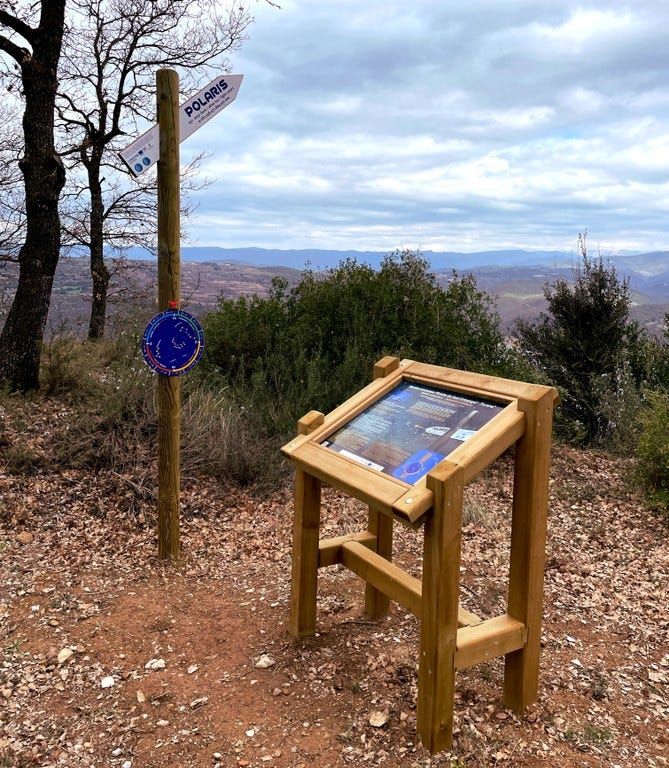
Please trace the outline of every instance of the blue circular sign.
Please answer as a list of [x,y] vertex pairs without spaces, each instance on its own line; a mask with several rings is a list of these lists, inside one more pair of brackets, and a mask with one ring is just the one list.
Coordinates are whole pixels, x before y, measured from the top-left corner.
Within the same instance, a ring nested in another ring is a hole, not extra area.
[[169,309],[158,314],[150,321],[144,333],[142,347],[143,356],[150,368],[158,373],[169,376],[179,376],[191,370],[200,358],[204,348],[204,332],[198,320],[191,314],[179,309]]

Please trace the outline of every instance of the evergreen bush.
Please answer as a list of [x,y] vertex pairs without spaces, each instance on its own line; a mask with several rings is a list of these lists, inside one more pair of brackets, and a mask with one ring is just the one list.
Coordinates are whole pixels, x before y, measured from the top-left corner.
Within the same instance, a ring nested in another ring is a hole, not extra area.
[[669,391],[658,391],[649,394],[647,406],[643,409],[640,420],[640,436],[636,452],[637,460],[637,474],[646,495],[651,505],[661,510],[669,517]]
[[578,238],[582,262],[574,269],[572,284],[563,278],[543,288],[549,309],[535,322],[517,321],[516,330],[521,350],[546,381],[558,387],[561,393],[561,405],[556,415],[556,424],[564,436],[584,445],[604,445],[610,447],[626,433],[630,433],[630,420],[634,418],[639,390],[647,378],[646,337],[638,325],[628,319],[631,302],[628,281],[619,279],[613,266],[604,262],[601,257],[592,259],[587,255],[584,234]]
[[478,290],[473,276],[458,277],[455,272],[445,289],[440,286],[420,254],[405,250],[388,255],[378,271],[350,259],[321,274],[308,269],[291,291],[284,280],[275,279],[269,296],[221,300],[217,310],[204,317],[206,344],[204,371],[254,411],[271,434],[287,437],[294,432],[296,419],[313,408],[326,413],[369,382],[373,363],[388,353],[429,363],[484,372],[510,373],[511,356],[505,345],[492,299]]

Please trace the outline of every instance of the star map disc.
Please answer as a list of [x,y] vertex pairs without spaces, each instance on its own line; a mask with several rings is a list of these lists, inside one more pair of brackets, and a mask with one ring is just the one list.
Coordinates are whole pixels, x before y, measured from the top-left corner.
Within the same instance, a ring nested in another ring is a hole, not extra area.
[[179,309],[168,309],[158,314],[149,322],[144,333],[142,347],[143,356],[151,369],[160,374],[170,376],[179,376],[191,370],[200,358],[204,348],[204,333],[199,321],[191,314]]

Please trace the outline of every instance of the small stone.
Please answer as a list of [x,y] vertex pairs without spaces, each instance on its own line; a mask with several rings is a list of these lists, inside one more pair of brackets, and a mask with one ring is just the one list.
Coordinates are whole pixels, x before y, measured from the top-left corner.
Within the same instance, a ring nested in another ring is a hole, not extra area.
[[144,668],[148,670],[158,670],[165,669],[166,663],[164,659],[160,658],[152,658],[146,663]]
[[160,727],[164,727],[169,725],[169,721],[163,719],[159,719],[156,723],[157,726]]
[[113,687],[115,682],[113,676],[107,676],[102,678],[100,685],[101,688],[105,689]]
[[255,664],[255,668],[261,669],[265,669],[270,667],[276,664],[276,661],[266,654],[262,654],[258,660]]
[[58,664],[63,664],[74,656],[74,652],[70,647],[65,647],[59,651],[57,658]]
[[195,673],[199,668],[198,664],[193,664],[188,667],[187,672],[189,675]]
[[20,544],[25,545],[33,542],[34,538],[33,534],[26,531],[24,531],[17,534],[15,538]]
[[140,690],[137,690],[136,695],[137,702],[141,704],[145,702],[146,701],[146,697],[144,693]]
[[389,718],[389,714],[387,710],[381,711],[376,710],[371,712],[369,719],[369,723],[372,727],[379,728],[383,726],[388,722]]

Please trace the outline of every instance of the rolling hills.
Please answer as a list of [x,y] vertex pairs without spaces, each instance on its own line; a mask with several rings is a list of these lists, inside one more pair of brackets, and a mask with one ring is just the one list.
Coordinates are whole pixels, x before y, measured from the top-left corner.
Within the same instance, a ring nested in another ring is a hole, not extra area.
[[[182,247],[182,303],[196,314],[214,309],[219,297],[234,298],[244,295],[266,294],[275,276],[285,277],[290,284],[298,281],[304,267],[322,272],[348,258],[377,267],[386,254],[378,252],[315,250],[286,250],[251,248],[238,249]],[[542,288],[558,279],[570,279],[576,259],[574,254],[552,251],[490,251],[478,253],[442,253],[424,252],[438,280],[445,284],[454,273],[474,273],[480,289],[495,297],[503,328],[511,330],[516,318],[534,318],[546,307]],[[669,251],[643,254],[622,254],[609,258],[619,275],[629,280],[633,303],[632,316],[654,333],[660,333],[664,325],[664,316],[669,310]],[[65,328],[80,333],[86,333],[91,287],[86,258],[66,257],[59,262],[52,299],[48,333],[53,334]],[[131,249],[128,258],[115,268],[110,295],[110,317],[141,309],[140,314],[150,313],[155,305],[157,278],[157,262],[140,249]],[[15,264],[0,265],[0,317],[11,301],[18,273]]]

